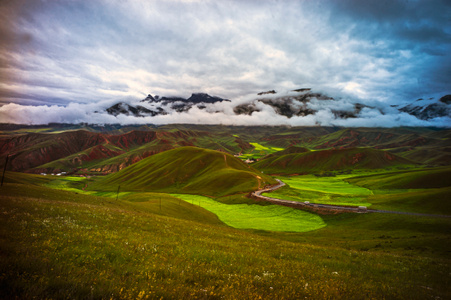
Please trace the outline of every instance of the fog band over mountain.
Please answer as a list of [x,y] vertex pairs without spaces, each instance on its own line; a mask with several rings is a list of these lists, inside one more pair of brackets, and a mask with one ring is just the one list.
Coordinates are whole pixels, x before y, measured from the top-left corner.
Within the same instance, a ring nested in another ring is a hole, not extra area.
[[[366,102],[343,95],[336,99],[319,92],[309,91],[297,92],[293,91],[274,93],[265,93],[261,95],[251,94],[232,100],[218,98],[203,94],[192,94],[208,97],[215,100],[208,100],[198,99],[199,103],[191,103],[190,99],[161,97],[157,101],[150,95],[145,99],[135,99],[129,98],[119,103],[115,100],[106,100],[88,104],[80,103],[71,103],[65,106],[49,105],[41,105],[35,106],[10,103],[0,107],[0,118],[3,123],[29,124],[68,123],[114,124],[170,124],[179,123],[202,124],[245,125],[333,126],[356,127],[434,126],[439,127],[451,127],[451,120],[450,115],[451,105],[437,99],[419,100],[396,106],[374,100]],[[430,111],[428,117],[423,117],[418,113]],[[149,97],[153,100],[146,101]]]

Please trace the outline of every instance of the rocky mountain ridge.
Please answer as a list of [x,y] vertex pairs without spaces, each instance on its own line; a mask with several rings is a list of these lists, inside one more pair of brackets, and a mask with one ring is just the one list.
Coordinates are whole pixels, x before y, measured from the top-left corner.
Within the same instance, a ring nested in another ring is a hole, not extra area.
[[399,108],[399,110],[415,116],[420,119],[424,120],[428,120],[433,118],[440,117],[451,116],[451,95],[447,95],[442,97],[437,101],[432,101],[435,99],[428,99],[433,103],[425,103],[424,99],[419,99],[412,103],[406,106]]
[[214,96],[211,96],[205,93],[194,93],[187,99],[180,97],[167,97],[153,96],[150,94],[144,99],[139,102],[149,106],[148,108],[141,105],[133,106],[124,102],[118,103],[105,110],[110,114],[116,116],[121,114],[138,117],[162,115],[167,115],[170,111],[183,112],[187,112],[196,105],[200,109],[205,109],[205,104],[208,104],[226,101],[230,103],[230,100]]

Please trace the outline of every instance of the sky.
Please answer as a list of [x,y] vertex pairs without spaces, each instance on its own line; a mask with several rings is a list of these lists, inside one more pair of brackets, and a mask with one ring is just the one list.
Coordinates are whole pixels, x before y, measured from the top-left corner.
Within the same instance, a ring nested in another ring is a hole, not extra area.
[[[308,88],[365,103],[379,102],[388,105],[404,104],[422,97],[440,97],[451,92],[451,2],[446,0],[401,0],[259,1],[245,0],[229,1],[163,0],[159,1],[95,0],[22,0],[8,1],[2,0],[0,4],[0,115],[4,122],[33,124],[52,121],[126,122],[91,113],[119,101],[133,102],[144,98],[149,94],[156,95],[189,97],[191,93],[200,92],[238,101],[266,90],[288,91],[300,88]],[[173,122],[190,120],[190,116],[171,115],[161,122]],[[227,116],[214,115],[216,122],[236,122]],[[287,120],[270,120],[276,124]],[[259,120],[243,120],[244,124]],[[297,120],[300,125],[308,120]]]

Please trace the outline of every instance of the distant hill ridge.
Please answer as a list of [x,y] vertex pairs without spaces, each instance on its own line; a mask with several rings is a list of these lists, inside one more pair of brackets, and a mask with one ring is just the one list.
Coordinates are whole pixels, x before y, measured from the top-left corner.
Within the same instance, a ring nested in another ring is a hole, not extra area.
[[256,168],[270,174],[303,174],[329,171],[359,169],[380,169],[389,167],[400,166],[415,165],[415,163],[409,160],[385,151],[369,148],[352,148],[348,149],[333,149],[321,150],[297,153],[274,153],[270,156],[252,165]]
[[[0,137],[0,167],[4,164],[6,155],[9,155],[7,170],[23,172],[24,171],[35,173],[51,173],[65,171],[73,171],[79,168],[94,169],[98,172],[108,173],[117,171],[148,156],[180,146],[199,146],[232,152],[239,152],[252,146],[236,137],[219,135],[211,136],[208,132],[184,130],[170,131],[132,131],[116,135],[112,134],[91,132],[84,130],[76,130],[53,134],[33,133],[22,135]],[[116,156],[117,160],[107,161]],[[91,162],[99,162],[94,166]],[[223,138],[223,143],[217,140]]]
[[308,149],[315,150],[365,148],[379,149],[427,166],[442,166],[451,165],[451,129],[403,127],[399,128],[355,128],[323,127],[218,126],[180,124],[176,125],[155,126],[151,125],[98,127],[85,125],[81,127],[71,126],[68,131],[65,127],[13,127],[10,131],[2,129],[0,137],[0,169],[3,168],[7,155],[9,155],[7,169],[12,171],[38,173],[57,173],[62,171],[79,174],[109,174],[120,170],[149,156],[168,150],[184,146],[195,146],[207,149],[218,150],[232,154],[251,154],[254,147],[249,143],[256,142],[268,147],[284,148],[283,152],[274,153],[278,155],[296,153],[300,155]]

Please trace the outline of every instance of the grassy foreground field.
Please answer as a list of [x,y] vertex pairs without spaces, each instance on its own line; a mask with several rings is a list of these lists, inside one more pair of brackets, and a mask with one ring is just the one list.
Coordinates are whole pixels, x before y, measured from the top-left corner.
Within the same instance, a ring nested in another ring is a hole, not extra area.
[[[379,214],[355,214],[317,215],[278,206],[259,206],[252,202],[240,205],[243,195],[219,196],[216,200],[198,195],[170,195],[165,193],[125,191],[116,199],[116,190],[82,190],[94,180],[74,177],[42,176],[7,172],[5,184],[0,190],[0,299],[52,298],[99,299],[275,299],[349,299],[378,298],[401,299],[450,298],[450,263],[449,250],[451,246],[451,219]],[[332,177],[301,176],[283,179],[290,185],[285,191],[300,189],[312,197],[327,197],[342,204],[346,199],[363,200],[377,207],[433,213],[449,214],[450,187],[445,178],[450,169],[438,168],[429,170],[412,170],[401,172],[369,173]],[[415,188],[406,184],[417,179]]]
[[[431,224],[421,231],[413,220],[409,229],[402,225],[400,231],[387,232],[400,224],[386,225],[399,219],[371,220],[375,215],[346,215],[330,217],[330,226],[308,233],[278,233],[238,230],[225,226],[212,214],[205,212],[196,221],[186,217],[203,211],[200,207],[181,201],[181,209],[162,215],[157,212],[167,210],[166,204],[159,210],[159,194],[129,195],[119,199],[99,197],[26,184],[8,183],[0,189],[0,298],[5,299],[17,298],[134,299],[293,299],[303,298],[322,299],[402,298],[407,299],[450,298],[449,257],[434,254],[433,250],[414,256],[410,250],[391,248],[389,243],[373,249],[360,249],[362,241],[356,240],[366,233],[372,244],[373,236],[371,226],[377,224],[377,234],[385,232],[387,240],[403,239],[407,233],[417,232],[417,242],[428,236],[441,238],[441,248],[450,237],[443,228],[450,228],[446,221],[422,221],[419,225]],[[340,233],[342,244],[334,243]],[[360,231],[353,224],[364,225]],[[192,211],[183,215],[180,210]],[[353,220],[354,216],[365,219]],[[177,206],[173,199],[172,206]]]

